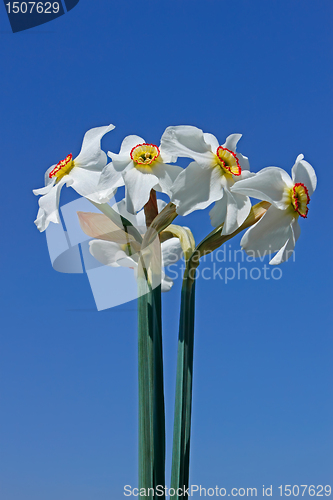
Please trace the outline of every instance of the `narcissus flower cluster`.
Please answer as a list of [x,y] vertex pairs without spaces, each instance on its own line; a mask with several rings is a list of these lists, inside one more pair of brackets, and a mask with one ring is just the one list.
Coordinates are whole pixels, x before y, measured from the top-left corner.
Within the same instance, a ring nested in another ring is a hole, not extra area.
[[[165,485],[165,467],[166,429],[164,400],[163,331],[161,292],[170,290],[174,281],[166,274],[168,266],[184,258],[184,268],[180,307],[176,380],[171,489],[175,492],[188,491],[189,485],[194,333],[195,329],[195,291],[196,271],[202,257],[215,250],[243,230],[241,246],[249,255],[261,257],[273,253],[270,264],[279,264],[290,258],[300,234],[299,220],[308,218],[310,200],[317,184],[316,175],[312,166],[299,154],[290,175],[279,167],[268,167],[256,172],[251,172],[248,158],[236,150],[242,134],[234,133],[221,140],[193,126],[172,126],[167,128],[158,143],[133,134],[125,137],[118,153],[102,151],[101,138],[115,127],[110,125],[91,129],[85,134],[79,156],[73,157],[72,152],[46,170],[44,187],[33,192],[40,197],[36,225],[43,232],[51,222],[59,223],[59,201],[61,188],[65,184],[90,201],[100,212],[77,212],[81,228],[90,239],[89,249],[94,259],[107,266],[132,268],[137,282],[138,327],[139,457],[139,491],[151,492],[156,485]],[[208,207],[213,230],[197,245],[190,228],[172,223],[177,216],[185,216]],[[180,158],[189,160],[185,169],[175,164]],[[252,205],[251,199],[262,200]],[[118,202],[110,201],[116,194]],[[162,500],[166,499],[162,490]]]
[[[209,215],[213,226],[221,229],[221,236],[228,236],[238,231],[249,217],[252,205],[250,197],[268,202],[269,208],[259,221],[247,229],[241,241],[241,246],[246,252],[261,256],[276,252],[269,264],[280,264],[290,257],[300,233],[299,218],[307,218],[310,199],[316,187],[316,175],[312,166],[299,154],[292,169],[292,177],[279,167],[267,167],[256,173],[251,172],[248,158],[236,150],[242,134],[231,134],[221,143],[216,137],[193,126],[172,126],[167,128],[161,138],[160,144],[155,144],[135,135],[128,135],[122,142],[119,153],[105,152],[101,149],[101,138],[113,129],[114,125],[92,128],[85,134],[79,155],[75,159],[71,153],[47,170],[45,174],[45,187],[33,191],[37,195],[41,195],[37,217],[35,223],[40,231],[44,231],[50,222],[59,223],[58,209],[61,188],[65,184],[71,187],[96,205],[103,207],[115,194],[118,187],[125,186],[125,198],[113,208],[136,226],[146,227],[147,206],[152,207],[151,200],[152,193],[160,192],[168,196],[178,215],[186,216],[196,210],[202,210],[212,205]],[[133,265],[133,258],[122,249],[111,247],[111,241],[93,241],[90,247],[91,253],[99,260],[108,265]],[[180,157],[189,159],[188,167],[183,168],[174,164]],[[123,256],[119,261],[120,249]],[[107,156],[112,160],[107,163]]]

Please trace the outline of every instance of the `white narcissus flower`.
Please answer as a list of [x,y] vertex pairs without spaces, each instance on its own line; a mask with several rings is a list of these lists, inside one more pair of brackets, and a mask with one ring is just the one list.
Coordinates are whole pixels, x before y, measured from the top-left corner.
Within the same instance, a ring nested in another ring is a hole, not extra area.
[[249,198],[241,194],[231,193],[230,188],[239,180],[250,176],[248,158],[236,152],[237,141],[241,138],[241,134],[233,134],[227,137],[226,142],[221,146],[215,136],[192,126],[174,126],[166,129],[161,139],[161,147],[175,162],[178,157],[186,157],[194,160],[177,178],[172,189],[171,201],[177,206],[177,214],[186,215],[197,209],[204,209],[215,201],[217,202],[210,213],[212,225],[219,226],[224,222],[222,234],[229,234],[235,231],[245,220],[250,212],[251,206]]
[[[107,163],[107,157],[104,151],[101,150],[101,140],[104,135],[115,128],[113,125],[99,127],[93,128],[86,132],[79,155],[74,160],[71,154],[57,164],[50,167],[45,174],[45,187],[32,191],[36,195],[41,195],[39,202],[39,209],[35,223],[37,227],[40,231],[44,231],[48,226],[50,222],[59,223],[60,221],[58,210],[61,189],[64,184],[71,187],[81,195],[94,202],[100,203],[97,188],[101,172]],[[122,183],[118,183],[114,188],[118,187]]]
[[112,163],[106,166],[102,173],[99,186],[101,193],[100,198],[100,202],[107,202],[110,197],[108,191],[123,177],[126,188],[125,198],[127,211],[132,214],[137,213],[148,202],[152,188],[167,194],[170,196],[173,183],[177,176],[182,171],[181,167],[166,164],[170,159],[159,147],[153,144],[147,144],[141,137],[134,135],[130,135],[123,140],[119,154],[108,152],[108,156],[112,159]]
[[[132,268],[137,277],[138,266],[140,255],[138,245],[131,236],[118,229],[104,214],[88,213],[78,212],[79,220],[83,231],[90,236],[100,238],[89,241],[90,252],[101,264],[113,267],[125,267]],[[162,292],[169,291],[173,285],[173,280],[164,273],[163,268],[175,263],[182,257],[182,251],[180,240],[174,237],[162,242],[161,247],[162,268],[161,275],[161,286]],[[146,230],[145,217],[143,209],[136,216],[128,213],[125,206],[125,199],[111,207],[117,212],[128,220],[143,234]],[[165,204],[162,200],[158,200],[158,208],[160,212],[164,208]]]
[[301,153],[297,158],[292,170],[292,179],[283,169],[276,167],[267,167],[257,173],[254,177],[239,182],[232,188],[232,192],[238,193],[269,202],[271,206],[260,220],[246,231],[241,241],[242,248],[248,253],[259,256],[264,256],[272,252],[278,252],[269,263],[275,266],[287,260],[293,252],[297,240],[300,234],[299,217],[307,218],[309,199],[316,187],[317,181],[314,169],[304,158]]

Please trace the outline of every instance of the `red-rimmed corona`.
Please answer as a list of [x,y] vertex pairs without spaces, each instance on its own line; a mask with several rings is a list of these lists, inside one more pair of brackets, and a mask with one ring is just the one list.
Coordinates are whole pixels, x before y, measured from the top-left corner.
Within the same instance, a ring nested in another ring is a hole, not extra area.
[[223,225],[222,235],[230,234],[238,229],[246,219],[251,209],[251,203],[249,197],[231,193],[230,188],[241,179],[251,176],[248,158],[237,152],[237,144],[242,134],[232,134],[227,137],[224,143],[219,141],[213,134],[204,132],[196,127],[188,126],[176,126],[167,128],[161,139],[161,149],[162,153],[166,152],[172,158],[182,157],[189,158],[193,160],[180,174],[176,180],[172,190],[173,194],[171,200],[177,207],[177,213],[183,217],[198,209],[205,209],[215,201],[215,205],[210,212],[211,224],[216,227]]
[[160,155],[160,150],[157,145],[152,144],[145,143],[134,146],[130,152],[130,157],[136,164],[141,165],[152,165],[157,159]]
[[121,174],[125,185],[125,202],[127,211],[133,215],[140,211],[148,201],[150,197],[151,190],[160,191],[170,196],[172,187],[175,180],[182,170],[179,166],[169,164],[170,158],[156,144],[148,143],[140,136],[132,135],[128,135],[122,142],[119,153],[108,152],[108,155],[112,160],[102,172],[99,184],[101,188],[107,187],[111,179],[116,178],[116,175]]
[[54,177],[56,177],[58,183],[59,180],[70,172],[74,166],[74,163],[72,154],[68,154],[65,159],[60,161],[52,170],[49,174],[49,178],[51,179]]
[[250,255],[262,257],[271,253],[278,252],[270,261],[270,265],[276,265],[286,261],[293,253],[295,245],[300,233],[299,217],[306,218],[308,213],[308,205],[311,197],[316,188],[317,180],[314,169],[304,158],[302,154],[297,157],[291,171],[291,177],[282,169],[278,167],[267,167],[258,172],[255,176],[235,182],[230,192],[251,196],[270,203],[271,205],[258,223],[248,229],[242,238],[241,243],[242,248]]
[[237,176],[241,175],[241,169],[238,158],[237,159],[236,153],[220,145],[217,149],[216,154],[219,164],[224,170],[233,175]]
[[[46,185],[42,188],[33,190],[35,195],[40,195],[39,204],[39,209],[35,223],[37,227],[40,231],[44,231],[48,226],[50,222],[59,223],[60,219],[58,211],[61,189],[65,185],[72,188],[80,195],[90,200],[95,203],[100,203],[101,191],[99,185],[100,174],[107,163],[107,157],[104,151],[101,150],[101,140],[103,136],[114,128],[113,124],[108,126],[96,127],[88,130],[84,136],[80,153],[73,160],[73,155],[69,154],[62,160],[48,169],[45,176]],[[103,196],[107,196],[112,197],[116,189],[111,186],[106,193],[102,192]]]
[[308,205],[310,201],[310,197],[309,195],[308,188],[302,183],[296,183],[293,187],[291,191],[291,197],[292,205],[295,210],[301,217],[306,218],[308,213]]

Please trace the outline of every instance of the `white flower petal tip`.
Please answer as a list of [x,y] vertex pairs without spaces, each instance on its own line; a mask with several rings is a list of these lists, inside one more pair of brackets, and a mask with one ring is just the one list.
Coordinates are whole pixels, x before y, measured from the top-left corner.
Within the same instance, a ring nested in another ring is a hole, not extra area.
[[87,131],[83,139],[81,150],[79,154],[74,161],[74,165],[81,168],[86,168],[92,170],[101,171],[107,163],[107,157],[104,151],[101,150],[101,140],[104,135],[115,128],[113,124],[108,126],[97,127]]
[[60,219],[58,211],[59,202],[61,189],[64,184],[71,185],[72,181],[68,176],[64,176],[59,183],[53,185],[44,195],[40,197],[38,201],[39,209],[35,223],[39,231],[43,232],[48,226],[50,222],[59,223]]
[[164,293],[169,292],[173,286],[174,284],[173,280],[168,276],[165,273],[162,277],[161,282],[161,291]]
[[223,146],[227,149],[232,150],[230,151],[236,152],[237,144],[240,139],[241,139],[242,135],[242,134],[235,133],[228,136],[224,145]]

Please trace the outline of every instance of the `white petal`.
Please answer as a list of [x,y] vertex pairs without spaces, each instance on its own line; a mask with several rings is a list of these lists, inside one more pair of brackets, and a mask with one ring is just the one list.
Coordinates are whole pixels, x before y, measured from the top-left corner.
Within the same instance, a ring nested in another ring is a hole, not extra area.
[[45,173],[44,178],[44,182],[45,186],[49,186],[47,185],[51,184],[53,185],[56,179],[55,177],[50,178],[49,175],[49,174],[56,166],[56,164],[55,164],[50,167],[49,167]]
[[[134,215],[127,211],[126,208],[126,203],[125,198],[111,207],[118,213],[129,221],[133,226],[137,227],[141,224],[138,223],[138,215]],[[139,213],[143,213],[143,211]]]
[[118,171],[123,173],[134,166],[133,162],[130,155],[132,149],[138,145],[145,143],[144,139],[138,136],[134,135],[130,135],[125,138],[122,143],[119,154],[116,154],[109,151],[107,154],[112,160],[113,165],[114,169]]
[[96,170],[101,171],[107,162],[107,158],[105,153],[101,149],[101,140],[104,135],[115,128],[113,124],[108,126],[97,127],[87,131],[84,137],[80,153],[75,159],[74,162],[75,166],[92,170]]
[[171,189],[173,185],[175,180],[178,176],[183,170],[181,167],[175,165],[171,165],[163,163],[157,162],[153,168],[154,175],[158,178],[162,191],[163,192],[170,196],[171,194]]
[[157,200],[158,211],[159,213],[164,209],[167,204],[164,200],[160,199]]
[[115,267],[119,267],[121,265],[116,261],[129,258],[126,254],[121,248],[119,244],[112,242],[100,240],[93,240],[89,242],[89,247],[90,252],[98,261],[104,265]]
[[162,271],[161,278],[161,290],[162,292],[166,292],[170,291],[173,285],[174,284],[172,279],[164,273]]
[[121,145],[119,155],[129,155],[132,149],[138,145],[140,144],[144,144],[145,140],[142,138],[138,136],[134,135],[130,135],[126,137],[125,138]]
[[240,175],[239,176],[235,176],[233,177],[234,183],[238,182],[241,180],[247,179],[251,177],[255,177],[257,174],[253,172],[249,172],[251,171],[245,169],[244,171],[242,168],[242,171]]
[[107,152],[108,156],[112,159],[112,164],[115,170],[123,173],[127,170],[130,165],[133,166],[133,162],[129,154],[123,155]]
[[211,146],[205,142],[203,131],[193,126],[176,126],[174,127],[168,127],[163,134],[161,140],[161,147],[175,162],[178,157],[185,157],[194,159],[200,163],[205,162],[211,162],[212,158]]
[[180,215],[186,215],[197,209],[204,209],[213,202],[221,198],[223,193],[221,181],[221,175],[218,168],[204,169],[195,162],[191,162],[189,166],[180,173],[175,182],[172,191],[171,201],[177,206],[177,213]]
[[[147,228],[146,227],[146,222],[144,210],[139,211],[136,215],[134,215],[126,210],[126,200],[124,199],[112,206],[115,211],[128,220],[132,225],[136,227],[141,234],[144,234]],[[164,203],[163,201],[164,205],[166,205],[165,201]],[[163,200],[157,200],[159,201],[157,202],[161,201]],[[159,202],[158,205],[159,207]]]
[[267,167],[258,172],[256,175],[250,178],[238,181],[230,188],[231,192],[245,195],[269,202],[279,208],[284,209],[286,208],[286,203],[284,199],[285,189],[293,186],[293,182],[287,173],[279,167]]
[[226,215],[227,209],[227,196],[222,195],[224,196],[219,200],[217,200],[214,206],[209,213],[212,226],[217,227],[224,223]]
[[153,187],[159,182],[156,176],[148,173],[146,175],[134,167],[126,172],[124,175],[124,179],[126,188],[126,207],[128,211],[134,214],[135,213],[142,209],[144,205],[148,202],[150,196],[150,192]]
[[124,185],[124,181],[121,172],[116,171],[111,161],[109,164],[105,166],[100,176],[97,188],[99,199],[101,203],[107,203],[114,194],[115,190],[119,187]]
[[227,210],[226,214],[225,221],[222,231],[222,235],[230,234],[237,230],[243,223],[249,214],[251,208],[251,204],[250,199],[246,196],[238,194],[232,193],[226,189],[224,191],[224,195],[227,199]]
[[174,237],[165,241],[161,244],[162,262],[162,266],[165,267],[176,263],[182,256],[182,250],[179,238]]
[[293,214],[288,211],[279,210],[273,206],[271,206],[260,220],[254,225],[246,231],[241,241],[242,248],[247,252],[253,252],[258,256],[264,256],[280,250],[292,235],[291,224],[293,220]]
[[236,152],[237,144],[240,139],[242,136],[242,134],[232,134],[228,136],[225,143],[224,143],[223,147],[230,150],[234,152]]
[[69,175],[72,180],[72,188],[82,196],[97,203],[100,203],[98,185],[100,177],[100,172],[91,170],[74,167],[70,172]]
[[268,264],[273,265],[277,265],[282,263],[289,259],[293,253],[296,242],[300,235],[300,227],[296,218],[291,224],[291,235],[288,240],[285,244]]
[[68,186],[72,182],[69,176],[64,176],[58,183],[54,185],[50,191],[39,199],[39,209],[35,223],[37,227],[41,232],[45,230],[48,226],[50,222],[60,223],[60,219],[58,211],[61,188],[66,182]]
[[56,180],[55,176],[54,178],[49,180],[52,181],[45,186],[45,187],[33,190],[33,192],[36,196],[39,195],[46,195],[51,190],[54,185],[56,181]]
[[249,171],[250,169],[249,161],[247,157],[242,155],[241,153],[237,153],[236,155],[237,157],[243,173],[243,171]]
[[220,145],[216,137],[212,134],[208,133],[205,133],[203,134],[205,142],[210,145],[212,153],[213,152],[215,154]]
[[317,182],[317,178],[314,170],[312,166],[308,162],[303,159],[304,157],[303,155],[299,155],[296,160],[295,164],[292,168],[292,178],[295,183],[302,183],[307,187],[310,197],[316,189]]

